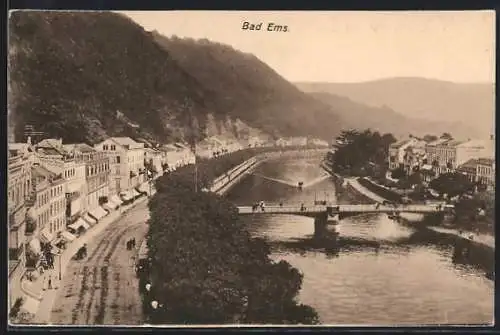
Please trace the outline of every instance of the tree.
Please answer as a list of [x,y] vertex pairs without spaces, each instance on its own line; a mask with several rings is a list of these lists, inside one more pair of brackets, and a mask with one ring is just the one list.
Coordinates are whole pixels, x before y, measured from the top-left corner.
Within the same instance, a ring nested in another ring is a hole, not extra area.
[[467,180],[465,176],[459,173],[445,173],[430,182],[429,186],[433,189],[440,193],[441,195],[446,194],[450,197],[453,197],[457,195],[461,195],[465,193],[474,189],[474,184]]
[[406,173],[402,167],[399,167],[397,168],[391,172],[391,178],[396,179],[400,179],[406,177]]
[[[153,288],[145,299],[155,299],[165,306],[150,316],[152,323],[200,324],[249,323],[318,323],[317,313],[309,306],[299,305],[295,300],[302,283],[302,275],[286,261],[275,263],[269,258],[270,248],[263,239],[253,239],[239,219],[234,205],[212,193],[206,192],[193,192],[193,167],[187,166],[159,178],[156,183],[157,192],[149,203],[151,215],[149,221],[148,246],[151,265],[147,276]],[[244,158],[242,154],[237,153],[200,163],[199,184],[206,187],[221,168],[237,164],[235,157]]]
[[392,134],[384,134],[382,136],[379,132],[368,129],[361,132],[359,130],[343,130],[336,140],[334,146],[336,148],[335,152],[327,157],[330,163],[336,172],[362,176],[368,173],[373,174],[378,170],[386,168],[388,149],[391,143],[397,141]]
[[426,134],[423,138],[424,141],[428,143],[435,141],[439,138],[438,137],[434,135]]
[[440,137],[440,139],[444,139],[449,140],[453,139],[452,135],[450,133],[446,132],[444,132]]

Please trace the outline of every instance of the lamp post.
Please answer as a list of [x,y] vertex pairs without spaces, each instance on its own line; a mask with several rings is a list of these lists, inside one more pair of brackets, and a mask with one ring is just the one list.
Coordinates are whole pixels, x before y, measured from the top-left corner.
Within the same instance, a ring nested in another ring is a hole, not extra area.
[[62,252],[58,253],[59,263],[58,261],[59,265],[58,267],[59,269],[59,273],[58,277],[60,282],[62,279],[62,253],[60,253]]

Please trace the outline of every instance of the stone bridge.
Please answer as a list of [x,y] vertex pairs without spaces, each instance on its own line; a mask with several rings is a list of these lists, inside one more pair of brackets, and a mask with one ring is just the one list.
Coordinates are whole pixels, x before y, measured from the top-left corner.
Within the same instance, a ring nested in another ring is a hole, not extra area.
[[254,206],[238,206],[238,215],[266,215],[275,214],[300,215],[315,218],[315,237],[321,237],[326,233],[328,224],[350,216],[363,214],[378,213],[384,213],[397,216],[401,213],[414,213],[435,216],[439,218],[444,217],[444,214],[452,210],[452,206],[442,206],[421,204],[397,205],[368,204],[350,205],[340,205],[322,202],[322,204],[313,204],[309,206],[305,204],[288,204],[278,205],[274,204],[264,206],[264,209],[260,208],[254,208]]

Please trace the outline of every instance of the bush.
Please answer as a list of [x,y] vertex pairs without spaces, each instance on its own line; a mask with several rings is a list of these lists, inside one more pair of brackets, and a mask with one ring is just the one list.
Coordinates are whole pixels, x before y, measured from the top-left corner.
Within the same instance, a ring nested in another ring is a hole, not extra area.
[[433,189],[440,193],[441,195],[446,194],[450,197],[461,195],[474,189],[474,184],[467,180],[462,174],[458,173],[445,173],[430,182],[429,186]]
[[[302,283],[302,275],[286,261],[275,263],[269,258],[270,248],[264,240],[252,238],[238,217],[237,210],[234,205],[213,193],[193,191],[194,167],[187,166],[159,178],[157,182],[157,192],[149,203],[151,213],[148,235],[148,246],[151,265],[148,278],[143,277],[142,284],[149,280],[153,288],[150,293],[144,295],[144,308],[152,323],[173,324],[276,323],[299,323],[312,324],[318,322],[318,316],[311,307],[297,304],[295,300]],[[251,157],[256,152],[251,149],[199,163],[199,188],[206,187],[213,178]],[[154,298],[164,306],[154,312],[148,305]]]
[[364,178],[358,178],[358,182],[363,186],[374,193],[385,199],[396,202],[401,202],[402,196],[392,191],[386,189],[380,186],[375,184],[368,180]]

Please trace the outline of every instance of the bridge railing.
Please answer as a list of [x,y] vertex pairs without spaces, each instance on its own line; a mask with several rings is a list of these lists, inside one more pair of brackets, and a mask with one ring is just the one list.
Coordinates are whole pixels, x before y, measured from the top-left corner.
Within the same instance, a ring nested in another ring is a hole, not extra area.
[[279,204],[266,204],[263,211],[261,207],[245,206],[238,207],[240,213],[264,212],[281,213],[299,213],[297,212],[309,213],[313,212],[316,213],[326,211],[328,207],[333,208],[333,213],[340,212],[363,213],[363,212],[370,213],[396,213],[400,212],[417,213],[434,213],[445,212],[448,208],[429,205],[400,205],[396,206],[384,205],[379,205],[375,204],[371,205],[338,205],[334,204],[318,205],[312,205],[308,206],[307,204],[288,204],[280,206]]

